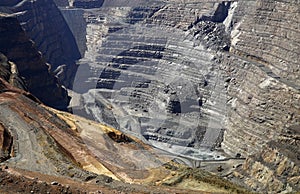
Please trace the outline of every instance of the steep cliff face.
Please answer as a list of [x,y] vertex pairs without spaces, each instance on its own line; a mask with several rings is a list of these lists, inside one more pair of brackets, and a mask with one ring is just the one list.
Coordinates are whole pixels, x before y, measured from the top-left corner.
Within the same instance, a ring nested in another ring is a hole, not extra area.
[[87,46],[86,42],[87,42],[86,36],[87,32],[87,23],[84,17],[84,10],[75,8],[71,9],[72,8],[60,8],[60,10],[64,17],[69,27],[73,34],[77,44],[79,50],[82,57],[84,57],[85,53],[86,49],[87,51]]
[[227,73],[228,79],[227,89],[228,93],[228,103],[230,107],[227,117],[226,126],[222,147],[229,155],[248,156],[241,169],[237,170],[235,175],[255,191],[269,193],[291,192],[299,190],[299,137],[300,107],[300,89],[299,85],[300,67],[299,23],[300,19],[299,2],[295,1],[278,1],[258,0],[254,2],[238,2],[232,20],[234,25],[231,34],[231,45],[230,52],[222,56],[220,60],[220,66]]
[[258,0],[254,6],[254,10],[247,15],[238,30],[240,33],[233,37],[233,47],[236,52],[242,52],[255,57],[260,61],[265,62],[265,65],[275,74],[284,80],[294,82],[296,87],[300,85],[299,72],[299,57],[300,49],[298,40],[300,39],[299,30],[299,21],[300,17],[299,10],[299,1],[286,1],[284,2],[280,1]]
[[58,8],[56,6],[53,0],[31,1],[7,1],[5,0],[0,2],[0,6],[7,6],[12,12],[16,13],[18,19],[28,35],[35,43],[38,50],[42,52],[43,55],[47,62],[51,64],[51,71],[54,71],[57,67],[61,66],[64,71],[57,71],[58,75],[65,85],[69,87],[72,83],[72,77],[76,71],[77,67],[74,61],[80,58],[80,53],[77,47],[76,42],[70,30]]
[[24,78],[26,86],[27,86],[29,91],[31,92],[44,103],[52,106],[59,109],[66,109],[69,101],[66,90],[62,88],[58,81],[56,77],[49,72],[49,67],[39,51],[36,48],[33,42],[29,38],[20,25],[16,17],[5,14],[1,14],[0,21],[0,28],[1,32],[0,43],[0,51],[11,61],[15,64],[20,76]]
[[231,106],[231,110],[228,116],[228,121],[227,130],[224,137],[223,148],[233,155],[237,153],[244,155],[252,154],[260,150],[262,145],[270,140],[276,139],[277,136],[284,128],[300,122],[300,106],[299,101],[300,95],[299,78],[300,74],[299,61],[300,48],[298,43],[299,37],[299,4],[293,1],[266,1],[253,2],[249,13],[243,17],[232,32],[231,56],[232,60],[228,60],[226,68],[231,81],[229,82],[228,92],[231,97],[230,102]]

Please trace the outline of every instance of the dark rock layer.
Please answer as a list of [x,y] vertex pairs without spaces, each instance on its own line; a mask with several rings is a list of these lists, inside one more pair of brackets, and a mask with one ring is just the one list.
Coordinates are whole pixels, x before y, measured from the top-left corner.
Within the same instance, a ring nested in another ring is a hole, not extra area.
[[98,8],[102,6],[104,2],[104,0],[76,0],[73,2],[73,6],[79,8],[83,8],[87,9],[94,8]]
[[54,1],[58,7],[65,7],[69,6],[69,1],[67,0],[54,0]]
[[7,6],[12,12],[16,13],[18,19],[28,35],[35,43],[38,50],[41,51],[47,63],[51,64],[51,71],[54,71],[58,66],[64,65],[64,71],[59,74],[60,78],[67,87],[70,87],[72,84],[72,77],[76,71],[77,67],[75,63],[75,60],[79,59],[81,55],[79,51],[75,40],[71,32],[62,15],[53,0],[25,1],[15,1],[5,0],[0,2],[0,6]]
[[27,86],[29,91],[46,104],[54,107],[60,109],[66,109],[69,101],[66,90],[62,88],[58,81],[56,77],[49,72],[49,67],[39,51],[36,48],[33,42],[29,38],[20,25],[16,17],[6,15],[0,17],[0,29],[1,33],[0,42],[0,52],[6,55],[7,59],[15,64],[20,76],[24,78],[26,86]]

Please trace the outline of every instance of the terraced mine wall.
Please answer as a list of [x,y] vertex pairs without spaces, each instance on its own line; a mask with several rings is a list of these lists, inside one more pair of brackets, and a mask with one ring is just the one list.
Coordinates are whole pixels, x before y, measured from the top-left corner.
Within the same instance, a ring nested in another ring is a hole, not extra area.
[[233,155],[239,153],[246,156],[250,155],[243,166],[241,178],[253,189],[260,192],[280,192],[298,190],[299,178],[299,158],[294,158],[298,155],[299,145],[297,138],[299,134],[300,108],[299,100],[300,96],[299,79],[300,74],[299,61],[300,48],[299,39],[299,1],[277,1],[259,0],[255,2],[238,2],[237,13],[235,18],[236,24],[231,33],[232,37],[230,55],[226,57],[222,66],[229,74],[230,79],[228,88],[229,100],[231,107],[227,117],[227,127],[222,145],[225,151]]
[[31,1],[7,1],[5,0],[0,2],[0,6],[5,6],[17,15],[18,19],[28,35],[35,43],[37,48],[41,52],[48,63],[51,64],[51,71],[57,70],[56,72],[60,79],[67,87],[71,86],[72,81],[72,77],[76,71],[77,65],[76,67],[75,61],[81,57],[80,53],[73,35],[56,5],[53,0]]
[[[229,86],[228,92],[233,98],[231,99],[232,105],[231,111],[228,117],[228,129],[225,134],[223,145],[226,150],[238,151],[245,155],[254,153],[267,141],[274,138],[285,128],[299,122],[299,52],[300,52],[298,43],[299,35],[297,27],[298,22],[292,18],[299,18],[298,3],[275,1],[257,1],[254,11],[245,16],[237,29],[233,30],[232,36],[231,54],[240,56],[240,58],[234,57],[230,62],[235,76],[231,77],[233,82]],[[239,139],[244,136],[248,138],[240,141],[239,148],[236,148],[234,139]],[[292,22],[288,30],[285,23]],[[289,19],[288,14],[293,14]],[[248,135],[238,134],[244,133]],[[243,80],[239,79],[241,76]]]
[[[246,190],[201,170],[188,168],[171,161],[167,157],[158,155],[153,148],[133,136],[129,136],[115,129],[69,113],[56,110],[41,104],[39,100],[28,92],[22,90],[22,83],[14,63],[8,60],[6,56],[0,53],[0,152],[0,162],[6,166],[2,168],[0,175],[2,179],[0,192],[40,192],[44,193],[49,192],[57,193],[66,192],[102,192],[115,193],[121,191],[132,193],[145,193],[150,190],[157,192],[196,193],[213,190],[221,191],[244,191]],[[194,191],[189,187],[184,186],[179,189],[172,185],[179,184],[177,178],[188,177],[181,181],[192,181],[199,185],[204,183],[211,186],[208,188]],[[188,175],[194,173],[205,177],[195,178]],[[219,183],[211,183],[205,180],[215,180]],[[0,19],[0,23],[5,22]]]
[[[299,68],[299,1],[273,1],[265,0],[228,2],[214,1],[173,1],[105,1],[100,9],[61,9],[74,35],[83,58],[78,62],[79,68],[75,77],[71,107],[74,113],[108,124],[124,132],[134,135],[160,149],[167,151],[177,159],[183,156],[185,160],[195,161],[225,159],[229,157],[246,158],[245,163],[226,178],[242,183],[256,192],[287,192],[299,190],[299,117],[300,113]],[[12,56],[7,50],[2,51],[7,57],[18,65],[17,60],[12,57],[25,51],[16,52]],[[13,30],[19,32],[18,36],[8,32],[15,39],[20,40],[20,34],[25,34],[19,27]],[[20,74],[25,73],[28,65],[20,65]],[[23,45],[34,47],[27,37]],[[8,6],[15,1],[4,1],[4,5]],[[39,72],[40,65],[31,67]],[[39,75],[48,75],[44,70]],[[78,18],[78,23],[71,19]],[[38,53],[36,49],[31,53]]]
[[[87,50],[84,58],[79,61],[80,65],[74,83],[74,91],[81,94],[81,104],[72,105],[74,113],[80,114],[84,113],[85,117],[93,118],[98,121],[105,122],[121,130],[134,134],[158,147],[175,152],[179,150],[184,155],[190,152],[192,157],[205,158],[216,158],[219,152],[208,154],[208,150],[219,145],[224,129],[223,116],[226,112],[226,91],[222,81],[224,76],[217,70],[217,64],[214,60],[214,53],[208,51],[201,45],[195,46],[192,35],[184,33],[180,28],[187,30],[190,24],[197,21],[203,16],[212,17],[220,13],[219,8],[228,4],[212,3],[204,3],[193,12],[189,12],[193,5],[182,4],[184,18],[178,17],[178,5],[171,8],[162,3],[147,3],[147,6],[125,7],[113,7],[113,3],[111,4],[104,3],[102,8],[98,10],[85,10],[85,16],[87,23]],[[178,29],[160,24],[163,19],[167,21],[175,20]],[[64,15],[69,11],[71,16],[72,10],[63,9]],[[225,18],[227,13],[223,13]]]
[[[25,32],[16,17],[3,13],[0,18],[1,22],[0,23],[1,27],[0,27],[2,36],[0,38],[0,52],[4,54],[8,59],[10,61],[14,63],[16,67],[14,71],[19,72],[20,77],[24,78],[25,84],[23,88],[27,87],[29,91],[46,104],[54,107],[60,109],[66,110],[69,100],[67,92],[59,83],[57,79],[54,75],[49,72],[49,67],[45,60]],[[50,94],[51,98],[48,98]]]
[[[204,159],[215,159],[221,153],[213,154],[209,149],[219,147],[231,157],[249,157],[241,170],[236,170],[237,174],[243,174],[246,185],[257,191],[287,191],[291,188],[296,189],[298,168],[283,178],[278,178],[279,174],[273,176],[275,181],[265,184],[270,180],[266,176],[257,181],[258,171],[264,167],[251,171],[252,166],[257,162],[266,161],[264,149],[278,150],[294,165],[298,166],[297,162],[282,150],[284,146],[298,147],[290,144],[298,132],[293,130],[291,136],[283,143],[279,137],[286,137],[284,131],[299,123],[299,27],[299,3],[295,1],[270,1],[266,0],[225,2],[219,1],[175,1],[157,2],[143,7],[132,2],[127,6],[118,1],[106,1],[98,11],[86,11],[87,31],[87,50],[84,58],[79,61],[81,72],[90,72],[76,75],[74,90],[80,94],[81,103],[73,104],[74,112],[114,126],[119,129],[136,135],[155,146],[193,158]],[[268,172],[273,172],[279,167],[273,164]],[[277,142],[275,147],[270,148],[271,142]],[[269,162],[262,162],[262,166],[269,166]],[[277,182],[281,187],[272,188]],[[286,179],[293,180],[287,183]]]

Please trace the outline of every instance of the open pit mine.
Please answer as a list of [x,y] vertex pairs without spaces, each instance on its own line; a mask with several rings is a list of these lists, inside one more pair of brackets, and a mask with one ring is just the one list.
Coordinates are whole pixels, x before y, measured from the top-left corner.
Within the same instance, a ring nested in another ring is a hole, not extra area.
[[300,0],[235,0],[231,1],[211,0],[0,0],[0,193],[207,193],[300,193]]

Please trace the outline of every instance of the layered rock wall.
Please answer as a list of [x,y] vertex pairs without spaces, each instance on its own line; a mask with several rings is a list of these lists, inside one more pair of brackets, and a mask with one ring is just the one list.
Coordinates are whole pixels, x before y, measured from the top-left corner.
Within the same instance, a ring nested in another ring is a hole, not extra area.
[[[113,3],[122,3],[115,1],[110,4],[106,3],[100,10],[90,10],[85,13],[88,22],[87,29],[87,49],[84,59],[80,60],[80,66],[76,77],[74,90],[81,95],[80,104],[74,105],[73,113],[83,115],[101,122],[105,122],[119,129],[140,137],[158,147],[178,153],[203,159],[217,157],[215,153],[207,153],[209,149],[215,147],[222,137],[224,113],[226,112],[226,93],[221,74],[217,69],[217,65],[213,59],[215,54],[207,50],[201,45],[194,44],[193,38],[189,33],[185,33],[191,23],[204,16],[211,17],[220,14],[219,7],[223,5],[218,2],[206,3],[199,3],[199,9],[191,4],[171,4],[168,10],[162,2],[158,3],[149,2],[145,5],[136,5],[134,3],[113,8]],[[172,28],[167,23],[173,20],[176,28]],[[194,6],[194,12],[189,11]],[[180,18],[180,14],[185,16]]]
[[236,58],[233,56],[228,56],[229,62],[225,59],[225,65],[224,69],[228,72],[228,79],[229,83],[228,92],[229,96],[228,101],[230,105],[230,110],[227,119],[227,129],[224,136],[223,147],[225,151],[233,156],[239,153],[245,156],[252,154],[260,150],[264,143],[266,143],[270,140],[275,139],[284,127],[295,123],[299,122],[299,91],[284,84],[283,84],[278,80],[268,75],[268,71],[265,71],[264,66],[255,62],[250,62],[246,59]]
[[59,66],[64,65],[64,73],[60,73],[59,75],[63,81],[66,86],[70,86],[72,83],[72,76],[76,71],[76,67],[75,60],[79,59],[81,55],[79,51],[75,40],[70,30],[58,8],[56,6],[53,0],[31,1],[16,1],[12,2],[7,0],[0,2],[0,6],[8,6],[9,9],[16,14],[22,26],[31,39],[35,42],[37,49],[41,51],[47,62],[51,64],[51,71],[53,71]]
[[258,0],[249,2],[239,1],[233,16],[233,27],[231,33],[231,45],[230,52],[221,56],[220,61],[220,67],[226,72],[228,77],[227,81],[228,103],[230,107],[227,117],[226,128],[222,145],[223,150],[233,156],[246,156],[246,162],[234,174],[239,180],[255,191],[266,193],[283,193],[299,190],[299,133],[300,111],[300,88],[299,82],[300,70],[299,20],[300,14],[298,1],[278,1]]
[[247,158],[243,166],[236,172],[234,174],[255,191],[267,193],[275,193],[286,192],[299,191],[300,189],[299,184],[300,186],[300,166],[299,157],[300,159],[299,144],[300,139],[299,133],[300,125],[294,125],[282,131],[284,132],[279,135],[278,141],[271,141],[263,146],[263,150],[258,153]]
[[39,51],[36,48],[33,42],[29,38],[20,25],[16,17],[11,16],[6,14],[2,14],[0,20],[0,28],[2,36],[0,38],[0,52],[6,55],[9,61],[12,61],[16,66],[20,76],[24,78],[26,86],[27,86],[29,91],[31,92],[43,102],[48,105],[52,106],[59,109],[66,109],[69,101],[66,90],[62,88],[57,79],[54,75],[49,72],[49,67]]
[[250,11],[240,22],[232,32],[232,38],[231,53],[229,57],[233,60],[225,60],[225,67],[231,80],[228,89],[228,93],[232,98],[228,100],[231,105],[231,110],[228,116],[228,121],[227,130],[224,137],[223,147],[227,152],[233,154],[240,153],[246,156],[260,150],[262,145],[270,140],[275,139],[284,128],[299,122],[300,109],[299,98],[300,98],[299,83],[299,59],[300,49],[298,41],[299,39],[299,4],[293,1],[266,1],[252,2],[252,8],[246,8]]
[[255,10],[247,15],[244,22],[239,28],[240,34],[233,38],[240,40],[236,42],[234,41],[233,47],[235,51],[245,53],[251,56],[255,56],[260,61],[265,62],[265,65],[275,74],[284,80],[293,82],[299,87],[300,81],[299,76],[299,58],[300,50],[299,41],[300,37],[299,32],[299,23],[300,19],[299,8],[299,2],[295,1],[273,1],[261,0],[256,2]]

